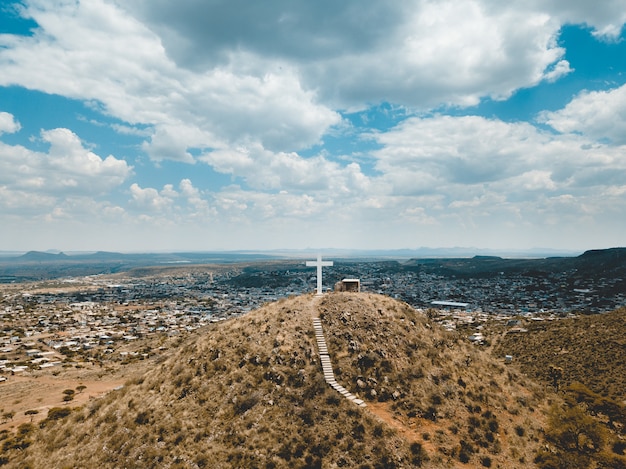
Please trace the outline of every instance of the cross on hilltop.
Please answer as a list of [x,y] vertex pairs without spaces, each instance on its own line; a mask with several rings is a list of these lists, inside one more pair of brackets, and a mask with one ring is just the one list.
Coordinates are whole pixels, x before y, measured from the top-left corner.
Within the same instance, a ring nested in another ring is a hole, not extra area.
[[313,267],[317,267],[317,295],[322,295],[322,267],[333,266],[333,261],[322,261],[321,254],[317,254],[317,261],[306,261],[306,266]]

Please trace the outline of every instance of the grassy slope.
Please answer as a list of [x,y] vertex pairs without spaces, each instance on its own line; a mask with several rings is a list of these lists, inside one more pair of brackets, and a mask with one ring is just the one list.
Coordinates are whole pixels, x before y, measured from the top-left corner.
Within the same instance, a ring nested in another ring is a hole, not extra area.
[[597,393],[626,403],[626,314],[626,307],[610,313],[546,322],[529,322],[526,326],[528,333],[507,334],[499,340],[494,352],[495,356],[513,355],[524,373],[547,383],[552,383],[549,374],[549,366],[553,365],[563,368],[562,387],[576,381],[581,382]]
[[[5,452],[9,467],[269,467],[466,467],[527,467],[540,443],[539,435],[544,418],[541,392],[494,358],[429,324],[427,319],[408,306],[383,296],[364,294],[330,294],[319,301],[310,295],[272,303],[243,317],[207,327],[142,378],[58,420],[50,421],[42,430],[24,429],[20,440]],[[338,381],[371,404],[365,410],[344,399],[324,383],[311,322],[312,307],[319,308]]]

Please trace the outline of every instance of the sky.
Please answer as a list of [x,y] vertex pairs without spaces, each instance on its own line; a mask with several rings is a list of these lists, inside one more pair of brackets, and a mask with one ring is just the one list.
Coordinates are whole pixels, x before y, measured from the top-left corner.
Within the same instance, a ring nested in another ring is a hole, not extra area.
[[582,250],[626,246],[626,9],[622,0],[521,0],[513,3],[496,0],[264,0],[25,0],[0,3],[0,250],[133,251],[190,251],[300,249],[399,249],[457,247],[520,250],[538,248]]

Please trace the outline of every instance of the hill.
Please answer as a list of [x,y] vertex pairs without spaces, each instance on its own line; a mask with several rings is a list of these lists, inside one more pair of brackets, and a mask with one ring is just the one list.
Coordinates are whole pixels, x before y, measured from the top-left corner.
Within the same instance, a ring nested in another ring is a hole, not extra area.
[[560,386],[565,387],[575,382],[582,383],[594,392],[626,404],[626,364],[624,360],[626,353],[626,307],[604,314],[563,319],[558,321],[528,321],[524,326],[526,333],[508,333],[498,340],[494,353],[499,356],[506,354],[513,355],[524,373],[536,379],[552,384],[554,379],[551,374],[551,366],[560,368],[562,372],[559,378]]
[[599,315],[574,317],[555,321],[529,321],[515,332],[507,331],[497,340],[494,350],[495,355],[511,354],[524,373],[532,379],[543,381],[550,394],[556,392],[565,403],[553,405],[544,432],[547,448],[539,452],[535,460],[540,468],[590,467],[620,469],[626,468],[626,365],[624,359],[626,348],[626,308]]
[[[162,467],[199,468],[258,467],[262,468],[303,467],[389,468],[398,467],[528,467],[542,442],[541,436],[545,418],[543,390],[491,355],[431,323],[426,316],[405,304],[380,295],[338,293],[317,297],[306,295],[271,303],[242,317],[207,326],[142,377],[82,407],[52,409],[39,428],[25,423],[14,435],[4,435],[2,460],[7,467]],[[311,318],[320,317],[337,381],[368,405],[359,408],[325,383]]]
[[589,277],[624,277],[626,273],[626,248],[612,248],[608,249],[587,251],[576,257],[551,257],[539,259],[505,258],[494,256],[475,256],[471,258],[421,259],[411,259],[403,264],[402,268],[434,273],[448,277],[474,278],[521,274],[537,276],[543,276],[558,272],[568,272],[572,279],[583,279]]

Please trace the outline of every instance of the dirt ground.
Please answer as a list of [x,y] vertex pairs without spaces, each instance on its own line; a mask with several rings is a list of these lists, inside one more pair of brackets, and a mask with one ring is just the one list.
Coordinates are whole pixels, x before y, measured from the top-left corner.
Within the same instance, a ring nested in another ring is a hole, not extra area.
[[[16,374],[7,376],[8,380],[0,383],[0,431],[5,430],[15,431],[21,424],[31,422],[35,423],[44,419],[47,415],[48,410],[53,407],[80,407],[90,400],[100,397],[112,390],[121,386],[130,379],[144,372],[148,362],[141,362],[118,367],[118,369],[106,372],[89,368],[65,370],[60,371],[56,377],[49,371],[43,372],[39,371],[31,372],[21,375]],[[62,401],[65,395],[63,391],[69,389],[75,390],[74,399],[69,402]],[[37,410],[37,414],[31,416],[24,413],[30,410]],[[2,418],[2,414],[14,413],[11,419]],[[84,390],[78,391],[77,386],[85,386]]]

